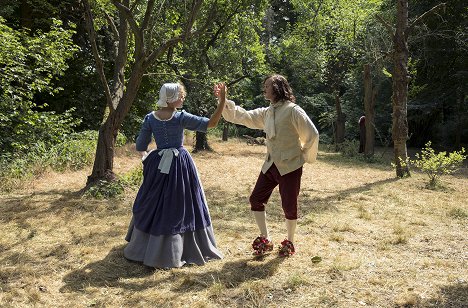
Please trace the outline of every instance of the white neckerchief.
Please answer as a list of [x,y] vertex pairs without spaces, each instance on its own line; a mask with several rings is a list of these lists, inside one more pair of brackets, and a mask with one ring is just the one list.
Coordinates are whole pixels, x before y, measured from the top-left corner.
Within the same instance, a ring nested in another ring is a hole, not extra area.
[[275,110],[276,108],[284,103],[284,101],[279,101],[275,103],[271,103],[266,113],[265,126],[265,131],[267,139],[269,140],[274,138],[276,134],[275,125]]

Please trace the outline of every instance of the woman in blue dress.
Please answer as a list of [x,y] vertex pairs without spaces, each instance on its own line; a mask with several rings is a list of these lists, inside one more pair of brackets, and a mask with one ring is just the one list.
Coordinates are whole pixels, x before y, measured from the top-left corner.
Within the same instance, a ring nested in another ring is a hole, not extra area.
[[[193,264],[202,265],[212,259],[220,259],[224,256],[217,249],[206,200],[196,167],[190,154],[183,146],[184,129],[205,132],[209,128],[217,125],[226,101],[222,98],[211,118],[197,116],[177,109],[182,107],[186,95],[184,87],[178,83],[167,83],[162,86],[158,103],[159,108],[145,116],[140,133],[136,142],[136,149],[142,154],[143,166],[143,182],[137,194],[133,208],[133,216],[126,239],[129,243],[124,250],[124,255],[127,259],[140,262],[150,267],[163,268],[181,267],[185,264]],[[157,148],[148,152],[146,151],[153,135]],[[221,84],[222,95],[225,99],[225,87]]]

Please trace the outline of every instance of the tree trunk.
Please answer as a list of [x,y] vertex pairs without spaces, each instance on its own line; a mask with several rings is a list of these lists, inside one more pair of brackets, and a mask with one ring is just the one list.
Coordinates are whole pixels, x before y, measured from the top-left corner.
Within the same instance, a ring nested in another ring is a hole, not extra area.
[[375,132],[375,100],[376,92],[373,88],[372,82],[371,67],[369,64],[364,64],[364,97],[365,119],[366,126],[365,137],[365,144],[364,153],[366,157],[374,156]]
[[108,117],[106,122],[102,124],[99,130],[98,140],[96,150],[95,157],[92,174],[88,177],[87,182],[87,186],[91,185],[96,182],[100,180],[105,180],[110,181],[115,179],[115,175],[113,172],[113,163],[115,144],[118,131],[113,127],[112,123],[112,119]]
[[203,150],[212,151],[212,149],[209,145],[208,143],[207,134],[206,133],[197,131],[196,134],[196,140],[194,148],[194,152],[203,151]]
[[397,21],[395,34],[393,38],[394,51],[393,58],[394,67],[392,84],[393,88],[393,94],[392,98],[393,112],[392,135],[394,146],[394,162],[396,166],[396,173],[397,177],[404,177],[410,175],[409,167],[406,160],[408,160],[406,142],[408,138],[407,104],[408,88],[408,73],[407,69],[408,57],[408,50],[406,33],[408,26],[408,0],[398,0],[397,5]]
[[337,115],[336,122],[335,139],[337,144],[341,144],[344,140],[345,132],[345,119],[344,115],[342,111],[340,98],[339,91],[335,91],[335,106]]
[[461,146],[461,139],[463,128],[463,123],[464,119],[463,115],[465,114],[464,111],[464,105],[466,97],[466,96],[463,90],[462,86],[460,86],[457,92],[457,112],[456,119],[457,125],[456,123],[455,140],[455,148],[460,150]]
[[115,145],[118,132],[137,95],[142,80],[144,69],[142,60],[141,59],[133,65],[132,74],[127,84],[126,89],[122,98],[115,96],[114,97],[118,101],[116,110],[110,113],[101,127],[99,133],[95,159],[93,167],[92,173],[87,180],[87,186],[91,185],[95,182],[101,179],[108,180],[112,180],[116,177],[113,171],[113,165]]
[[222,137],[222,141],[228,141],[228,136],[229,126],[229,122],[225,121],[224,121]]
[[[82,0],[85,12],[85,17],[90,39],[91,49],[95,59],[96,69],[103,87],[109,112],[108,116],[104,115],[99,134],[95,160],[92,172],[87,181],[87,187],[100,179],[111,179],[115,177],[113,171],[114,149],[117,134],[137,95],[144,74],[149,67],[170,48],[198,33],[205,31],[207,27],[202,27],[198,30],[192,31],[193,24],[204,0],[197,0],[193,1],[186,23],[181,25],[182,32],[173,36],[154,45],[151,41],[151,32],[150,21],[153,17],[154,0],[148,0],[142,23],[137,22],[130,8],[130,0],[112,1],[119,12],[119,29],[111,18],[107,19],[117,39],[118,47],[114,67],[114,85],[111,90],[105,72],[103,62],[99,54],[99,49],[96,42],[96,36],[91,8],[88,0]],[[129,71],[130,78],[125,81],[125,69],[129,51],[128,42],[129,35],[128,26],[132,29],[134,63]],[[141,15],[142,11],[137,13]]]

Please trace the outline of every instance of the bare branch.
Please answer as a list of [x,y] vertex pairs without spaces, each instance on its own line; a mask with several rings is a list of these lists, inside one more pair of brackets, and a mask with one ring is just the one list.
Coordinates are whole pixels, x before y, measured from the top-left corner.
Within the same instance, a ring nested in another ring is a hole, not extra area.
[[444,11],[446,7],[446,3],[440,3],[429,10],[422,14],[418,17],[409,25],[407,31],[406,30],[406,35],[407,37],[412,30],[413,30],[414,26],[420,23],[429,16],[441,9],[444,9]]
[[96,64],[96,68],[105,92],[106,102],[109,107],[111,111],[114,111],[115,109],[112,103],[112,98],[107,80],[104,71],[104,66],[101,57],[100,57],[96,41],[96,34],[94,28],[94,22],[90,6],[88,0],[83,0],[85,11],[85,17],[87,29],[89,34],[90,42],[92,49],[93,55],[95,59]]
[[252,76],[248,75],[245,75],[241,76],[237,78],[236,79],[231,81],[226,84],[229,87],[237,83],[246,78],[250,78]]
[[131,6],[130,10],[133,12],[137,6],[141,1],[140,0],[136,0],[132,6]]
[[143,34],[141,29],[139,28],[137,23],[131,11],[128,7],[124,5],[120,2],[116,0],[112,0],[113,3],[119,11],[120,11],[127,21],[135,36],[135,42],[136,46],[135,46],[137,50],[143,50]]
[[192,4],[192,9],[188,18],[188,21],[185,27],[185,31],[180,35],[172,38],[160,45],[160,47],[152,51],[150,55],[146,59],[146,66],[150,65],[161,55],[169,48],[176,45],[180,42],[187,40],[189,38],[202,33],[207,28],[210,21],[209,17],[207,23],[201,28],[196,30],[197,31],[192,31],[192,28],[201,6],[204,0],[195,0],[193,6]]
[[153,0],[148,1],[148,2],[145,14],[144,19],[141,26],[142,31],[146,31],[145,30],[148,26],[149,21],[151,17],[151,14],[153,10],[155,2],[154,0]]
[[118,41],[119,39],[119,34],[116,26],[112,17],[107,14],[107,12],[104,12],[106,18],[112,31],[115,36]]
[[[234,17],[238,12],[240,8],[241,4],[239,2],[239,5],[235,8],[233,12],[225,18],[225,22],[220,24],[218,29],[217,30],[212,36],[210,40],[207,43],[204,50],[204,56],[208,66],[210,70],[213,70],[213,68],[210,60],[208,55],[208,51],[210,47],[213,47],[216,41],[219,37],[224,28],[229,24],[230,19]],[[214,14],[214,10],[211,10],[212,14]]]
[[395,31],[392,25],[385,20],[384,18],[377,14],[376,17],[378,21],[382,23],[385,28],[386,28],[389,33],[390,36],[393,37]]

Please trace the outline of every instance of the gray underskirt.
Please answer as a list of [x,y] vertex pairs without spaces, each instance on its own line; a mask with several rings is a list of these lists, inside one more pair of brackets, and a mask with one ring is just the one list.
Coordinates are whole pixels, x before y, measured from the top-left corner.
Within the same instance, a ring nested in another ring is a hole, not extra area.
[[146,266],[158,268],[175,268],[183,266],[185,264],[193,264],[202,265],[211,260],[216,259],[222,259],[223,255],[216,247],[213,230],[211,225],[203,229],[193,231],[189,231],[182,234],[166,235],[155,236],[141,231],[135,228],[132,220],[126,238],[129,243],[124,249],[124,254],[125,258],[133,261],[141,262]]

